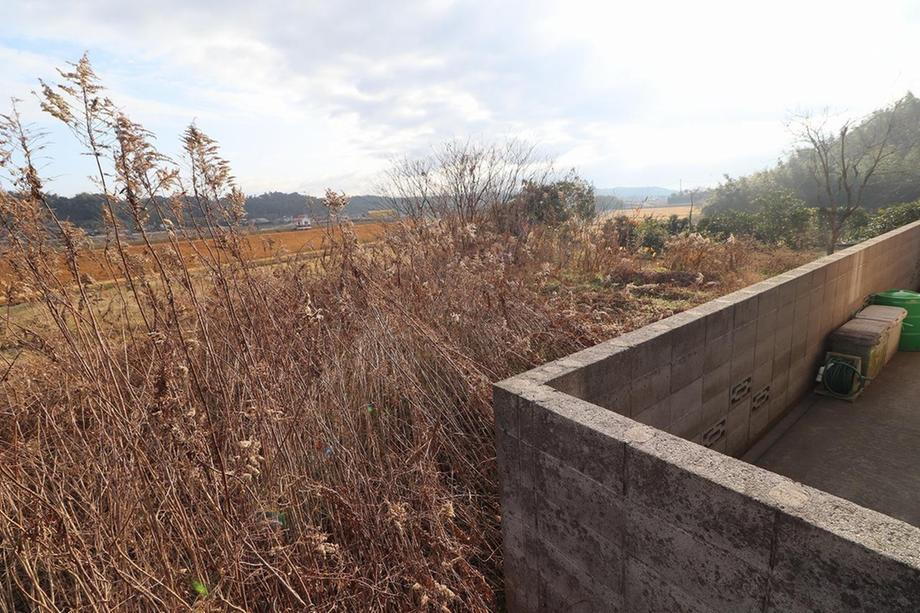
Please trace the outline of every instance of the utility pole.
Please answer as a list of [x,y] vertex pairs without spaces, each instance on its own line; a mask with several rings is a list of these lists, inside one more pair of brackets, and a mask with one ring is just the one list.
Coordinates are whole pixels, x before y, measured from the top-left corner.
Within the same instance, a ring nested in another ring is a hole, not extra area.
[[694,190],[690,190],[690,207],[688,219],[688,231],[692,229],[692,219],[694,203]]

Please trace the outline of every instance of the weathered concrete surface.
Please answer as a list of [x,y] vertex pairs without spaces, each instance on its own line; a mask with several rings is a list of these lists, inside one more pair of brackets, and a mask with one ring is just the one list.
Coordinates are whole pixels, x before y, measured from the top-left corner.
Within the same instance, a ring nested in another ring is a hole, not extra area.
[[758,458],[750,459],[759,466],[920,527],[920,353],[898,353],[855,403],[815,395],[800,418]]

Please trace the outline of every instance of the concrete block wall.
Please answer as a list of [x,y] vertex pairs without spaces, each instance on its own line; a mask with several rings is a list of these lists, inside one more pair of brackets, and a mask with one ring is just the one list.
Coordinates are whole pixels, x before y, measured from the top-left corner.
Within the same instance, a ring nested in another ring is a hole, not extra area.
[[735,459],[811,387],[826,335],[860,306],[867,293],[893,287],[916,287],[920,242],[919,222],[647,327],[496,384],[494,392],[507,602],[509,611],[920,611],[920,529]]
[[920,226],[913,224],[611,340],[551,364],[563,367],[547,384],[555,388],[649,425],[733,456],[740,456],[813,387],[815,374],[824,356],[827,334],[847,321],[872,293],[890,288],[917,288],[917,264],[920,259]]

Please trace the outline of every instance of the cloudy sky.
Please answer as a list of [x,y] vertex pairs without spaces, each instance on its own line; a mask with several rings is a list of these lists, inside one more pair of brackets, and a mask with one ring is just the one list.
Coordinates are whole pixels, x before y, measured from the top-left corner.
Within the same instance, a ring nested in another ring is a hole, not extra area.
[[885,1],[660,2],[503,0],[353,1],[252,0],[125,2],[121,0],[5,1],[0,29],[0,94],[22,98],[25,116],[48,130],[54,156],[45,169],[56,191],[67,194],[89,188],[87,158],[78,156],[67,134],[42,117],[30,95],[38,77],[53,78],[55,68],[87,51],[118,105],[159,135],[161,149],[174,153],[177,134],[192,120],[221,142],[246,192],[274,189],[319,193],[328,186],[354,194],[369,192],[393,156],[423,154],[440,141],[470,137],[488,142],[512,136],[526,138],[564,166],[575,166],[599,187],[627,185],[697,186],[716,183],[724,173],[738,175],[770,165],[790,147],[785,123],[793,113],[830,107],[834,111],[858,116],[920,86],[920,1]]

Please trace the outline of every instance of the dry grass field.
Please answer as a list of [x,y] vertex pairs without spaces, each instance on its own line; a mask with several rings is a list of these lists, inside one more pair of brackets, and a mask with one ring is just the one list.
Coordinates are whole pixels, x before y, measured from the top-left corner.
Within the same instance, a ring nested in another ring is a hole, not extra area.
[[[244,255],[247,260],[258,261],[278,257],[285,257],[315,253],[329,243],[332,233],[339,237],[339,230],[318,227],[313,229],[255,233],[245,234]],[[78,257],[78,268],[96,282],[109,281],[121,276],[106,260],[103,248],[84,250]],[[193,269],[202,265],[202,254],[214,247],[214,241],[206,239],[179,241],[179,251]],[[381,236],[384,230],[384,223],[365,223],[352,225],[353,232],[359,242],[375,240]],[[10,263],[0,260],[0,289],[13,281]],[[124,248],[127,254],[144,259],[150,254],[146,245],[134,243]],[[173,252],[173,248],[165,240],[153,244],[153,248],[159,253]],[[60,267],[63,272],[67,271],[62,254]],[[148,272],[153,272],[153,262],[147,261]],[[4,304],[4,297],[0,296],[0,304]]]
[[[622,210],[608,211],[604,213],[603,217],[624,215],[630,217],[638,217],[640,218],[648,216],[658,219],[666,219],[673,215],[680,217],[688,217],[691,209],[690,205],[678,205],[674,206],[655,207],[649,206],[628,206]],[[701,205],[694,205],[693,210],[694,215],[700,213],[701,209]]]

